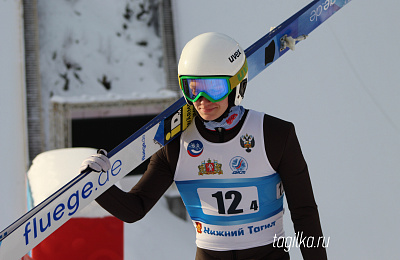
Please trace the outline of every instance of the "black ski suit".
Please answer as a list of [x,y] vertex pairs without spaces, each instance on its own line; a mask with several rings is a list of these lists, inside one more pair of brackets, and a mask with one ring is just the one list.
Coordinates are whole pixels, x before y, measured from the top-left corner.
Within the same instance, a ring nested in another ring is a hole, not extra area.
[[[316,203],[314,197],[308,170],[306,163],[303,157],[293,124],[268,115],[264,115],[263,129],[264,129],[265,150],[272,167],[279,173],[283,184],[288,205],[296,234],[302,232],[303,237],[314,237],[314,241],[323,236]],[[173,182],[180,146],[179,138],[176,138],[152,156],[148,168],[140,180],[129,192],[125,192],[113,186],[100,196],[96,200],[102,207],[121,220],[130,223],[140,220],[157,202]],[[264,246],[242,250],[222,251],[214,251],[198,248],[195,260],[224,259],[289,259],[288,253],[284,252],[284,248],[279,248],[270,244]],[[202,121],[195,117],[194,123],[202,136],[208,141],[217,143],[231,140],[240,130],[247,115],[248,109],[240,121],[234,128],[224,131],[211,131],[205,128]],[[300,245],[301,252],[305,260],[322,260],[327,259],[326,251],[322,244]]]

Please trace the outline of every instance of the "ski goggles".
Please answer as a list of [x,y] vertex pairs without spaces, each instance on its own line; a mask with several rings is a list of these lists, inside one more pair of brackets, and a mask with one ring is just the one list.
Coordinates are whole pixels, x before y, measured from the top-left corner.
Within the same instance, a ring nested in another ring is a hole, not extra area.
[[188,100],[192,102],[196,102],[200,97],[204,97],[213,103],[218,102],[222,100],[227,97],[232,90],[243,80],[247,73],[248,70],[247,61],[246,59],[241,69],[233,76],[179,76],[179,83],[183,93]]

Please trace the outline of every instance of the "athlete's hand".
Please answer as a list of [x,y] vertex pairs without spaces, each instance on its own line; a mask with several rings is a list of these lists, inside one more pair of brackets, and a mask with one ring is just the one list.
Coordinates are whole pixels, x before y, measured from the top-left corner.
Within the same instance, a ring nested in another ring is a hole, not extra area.
[[92,155],[88,158],[83,161],[81,165],[80,170],[81,173],[87,171],[88,169],[92,170],[96,172],[100,172],[104,171],[104,172],[108,171],[111,167],[111,165],[108,157],[107,156],[107,152],[103,149],[99,149],[95,155]]

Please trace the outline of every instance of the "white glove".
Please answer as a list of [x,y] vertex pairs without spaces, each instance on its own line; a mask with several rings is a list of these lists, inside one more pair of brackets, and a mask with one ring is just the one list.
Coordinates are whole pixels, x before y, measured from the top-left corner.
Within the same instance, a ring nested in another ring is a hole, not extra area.
[[109,159],[106,155],[107,155],[107,152],[103,149],[99,149],[96,155],[91,155],[91,156],[82,162],[80,169],[81,173],[87,170],[88,169],[90,169],[97,172],[103,172],[101,171],[107,172],[111,167],[111,165]]

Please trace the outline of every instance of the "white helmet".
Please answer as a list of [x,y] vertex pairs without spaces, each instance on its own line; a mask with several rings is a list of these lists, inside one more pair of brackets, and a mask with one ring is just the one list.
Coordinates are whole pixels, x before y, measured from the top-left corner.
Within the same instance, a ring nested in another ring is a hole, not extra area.
[[[247,63],[244,51],[235,40],[223,34],[214,32],[209,32],[200,35],[194,38],[186,44],[182,51],[178,66],[178,74],[179,78],[182,76],[216,76],[227,76],[231,77],[229,80],[232,86],[230,92],[234,92],[229,95],[232,100],[230,105],[239,105],[244,96],[248,76],[247,69]],[[187,103],[191,104],[191,103],[185,96]]]

